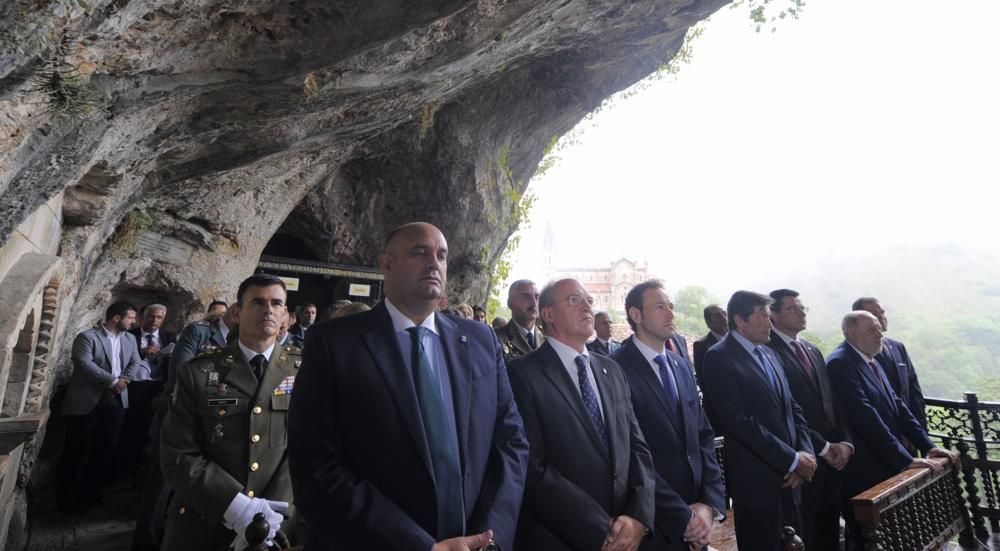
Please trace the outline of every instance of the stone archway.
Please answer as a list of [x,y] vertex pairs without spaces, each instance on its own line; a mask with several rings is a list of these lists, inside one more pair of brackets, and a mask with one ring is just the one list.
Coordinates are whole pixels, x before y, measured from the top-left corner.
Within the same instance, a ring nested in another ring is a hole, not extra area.
[[[0,317],[0,394],[2,398],[0,409],[0,542],[6,542],[10,529],[17,530],[24,525],[24,493],[31,467],[35,457],[34,448],[40,445],[45,424],[49,417],[48,400],[53,380],[50,354],[57,342],[59,290],[64,274],[63,262],[59,257],[36,253],[29,253],[20,257],[0,282],[0,303],[6,306]],[[19,521],[11,521],[15,515]]]

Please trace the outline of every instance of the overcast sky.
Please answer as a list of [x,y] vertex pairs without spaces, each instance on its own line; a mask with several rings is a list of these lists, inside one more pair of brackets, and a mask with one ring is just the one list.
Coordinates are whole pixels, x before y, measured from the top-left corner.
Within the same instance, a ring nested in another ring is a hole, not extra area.
[[[724,8],[704,24],[705,33],[694,43],[694,60],[675,77],[658,81],[643,92],[599,113],[575,147],[563,149],[560,163],[529,186],[538,198],[515,258],[511,276],[540,279],[540,251],[546,224],[552,222],[561,258],[576,265],[604,265],[620,255],[649,261],[652,272],[666,279],[672,289],[695,283],[720,291],[731,290],[758,271],[791,268],[816,256],[853,251],[876,252],[890,244],[955,242],[993,252],[998,249],[1000,133],[1000,31],[1000,2],[993,0],[934,2],[923,0],[810,0],[798,21],[783,22],[776,33],[754,32],[746,10]],[[778,246],[793,252],[785,262],[772,260]]]

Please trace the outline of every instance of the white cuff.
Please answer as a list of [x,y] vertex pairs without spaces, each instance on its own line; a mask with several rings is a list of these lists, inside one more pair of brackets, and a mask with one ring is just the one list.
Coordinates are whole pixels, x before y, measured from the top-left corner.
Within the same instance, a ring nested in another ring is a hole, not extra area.
[[826,455],[830,448],[830,443],[828,442],[827,441],[822,450],[823,451],[820,451],[818,455],[822,457]]
[[253,499],[241,493],[237,493],[227,508],[223,515],[223,523],[226,528],[233,529],[236,521],[239,519],[241,514],[246,507],[251,504],[252,500]]
[[115,387],[117,385],[119,378],[117,377],[115,377],[108,386],[107,388],[111,389]]

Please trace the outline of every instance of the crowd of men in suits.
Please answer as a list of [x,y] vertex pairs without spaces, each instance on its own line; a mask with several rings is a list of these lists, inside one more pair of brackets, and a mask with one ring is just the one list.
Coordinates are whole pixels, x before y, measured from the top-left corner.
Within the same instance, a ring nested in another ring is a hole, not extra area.
[[[609,315],[594,311],[592,297],[578,280],[561,278],[540,289],[528,279],[512,283],[507,296],[512,320],[494,330],[473,309],[471,318],[439,312],[447,281],[448,248],[445,237],[433,224],[411,223],[391,231],[379,259],[385,297],[374,308],[314,324],[315,308],[299,318],[304,347],[290,345],[285,284],[279,278],[256,274],[243,282],[225,317],[187,327],[177,342],[166,375],[150,376],[172,389],[156,415],[162,418],[157,454],[161,479],[147,486],[152,505],[137,527],[134,547],[172,549],[248,548],[245,530],[259,513],[270,523],[264,540],[329,550],[702,550],[709,544],[716,524],[732,513],[740,550],[777,550],[783,526],[795,526],[809,549],[838,549],[840,517],[846,520],[848,550],[861,549],[861,534],[844,505],[849,497],[906,468],[943,469],[936,456],[954,460],[954,454],[934,446],[914,409],[923,399],[904,345],[884,338],[886,315],[876,299],[862,298],[843,319],[844,342],[827,358],[802,338],[807,310],[795,291],[735,292],[726,307],[705,308],[708,335],[694,343],[694,366],[674,323],[673,304],[660,280],[638,283],[623,304],[632,335],[623,343],[612,341]],[[167,338],[144,320],[135,338],[119,338],[136,312],[128,304],[109,307],[104,324],[77,337],[74,372],[64,411],[85,438],[109,439],[100,427],[119,425],[143,359],[163,350]],[[66,478],[74,489],[109,462],[91,457],[86,478],[68,476],[80,466],[64,456]],[[725,435],[726,489],[715,453],[715,434]]]

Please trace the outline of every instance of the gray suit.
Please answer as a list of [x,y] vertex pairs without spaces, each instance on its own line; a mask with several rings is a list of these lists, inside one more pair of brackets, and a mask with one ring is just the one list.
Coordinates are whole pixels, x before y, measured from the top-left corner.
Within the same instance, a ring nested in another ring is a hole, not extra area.
[[[112,392],[111,386],[115,378],[112,374],[110,358],[111,344],[102,327],[96,327],[80,333],[74,340],[72,352],[73,371],[62,407],[62,415],[88,415],[97,406],[105,392]],[[121,377],[130,378],[139,365],[140,360],[137,343],[133,335],[123,331],[120,338]],[[122,404],[126,409],[128,405],[127,389],[121,393]]]

